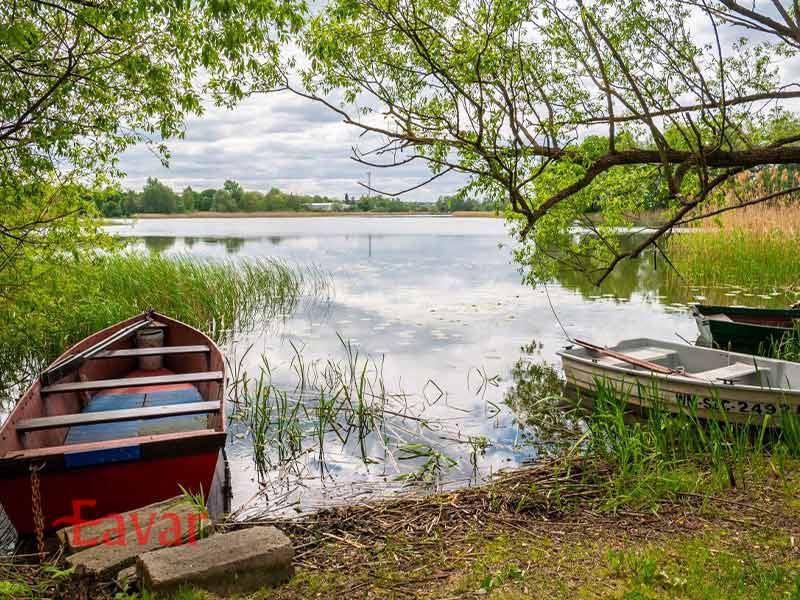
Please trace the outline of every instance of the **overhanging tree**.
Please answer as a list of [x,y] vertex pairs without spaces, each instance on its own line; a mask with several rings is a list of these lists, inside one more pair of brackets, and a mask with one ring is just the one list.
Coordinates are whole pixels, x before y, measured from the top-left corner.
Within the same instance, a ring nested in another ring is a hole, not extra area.
[[107,243],[85,215],[92,207],[82,199],[81,188],[119,175],[116,156],[130,145],[145,142],[163,162],[170,156],[163,140],[181,135],[187,115],[201,113],[203,94],[222,104],[232,104],[242,98],[252,84],[274,81],[279,44],[302,23],[303,3],[292,0],[11,0],[0,3],[0,296],[23,288],[38,277],[42,268]]
[[[724,211],[796,194],[800,189],[789,184],[760,197],[742,193],[736,183],[768,166],[800,163],[800,123],[790,108],[800,96],[800,86],[785,75],[795,65],[800,44],[800,11],[795,3],[775,1],[751,4],[728,0],[334,0],[307,26],[303,44],[310,61],[299,84],[287,78],[282,87],[327,105],[347,122],[381,138],[374,146],[354,148],[354,159],[374,167],[399,167],[415,161],[427,162],[432,175],[420,185],[454,171],[468,176],[463,192],[475,191],[508,201],[522,243],[516,253],[532,282],[548,278],[559,263],[585,272],[599,283],[623,260],[639,256],[677,226]],[[662,222],[632,245],[622,245],[615,228],[630,224],[627,214],[653,205],[667,207]],[[603,211],[604,225],[593,224],[584,214],[593,207]],[[577,221],[595,234],[575,237],[572,228]]]

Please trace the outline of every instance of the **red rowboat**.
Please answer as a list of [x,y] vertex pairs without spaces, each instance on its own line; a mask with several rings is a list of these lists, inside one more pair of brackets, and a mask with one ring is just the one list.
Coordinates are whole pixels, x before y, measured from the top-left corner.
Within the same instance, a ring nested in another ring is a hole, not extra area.
[[59,357],[25,393],[0,429],[0,503],[19,534],[34,533],[34,498],[39,495],[45,530],[53,530],[57,519],[74,516],[76,501],[81,501],[80,516],[90,520],[114,513],[120,513],[179,495],[182,488],[209,496],[225,443],[224,362],[220,349],[203,333],[177,320],[150,311],[104,329],[79,342]]

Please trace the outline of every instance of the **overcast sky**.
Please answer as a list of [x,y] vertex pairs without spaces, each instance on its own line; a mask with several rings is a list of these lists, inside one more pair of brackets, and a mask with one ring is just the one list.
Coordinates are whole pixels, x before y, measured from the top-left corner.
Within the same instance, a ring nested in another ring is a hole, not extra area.
[[[185,139],[168,141],[171,155],[169,168],[164,168],[156,157],[142,144],[121,156],[121,168],[128,174],[122,184],[127,188],[140,190],[148,177],[156,177],[179,191],[189,184],[196,190],[221,186],[226,179],[237,180],[245,189],[264,191],[274,187],[291,192],[343,197],[345,193],[359,195],[366,192],[357,182],[367,182],[366,168],[351,159],[351,147],[360,142],[361,148],[368,147],[363,138],[359,140],[359,129],[343,124],[340,117],[321,105],[288,93],[251,97],[233,110],[218,109],[210,103],[205,114],[188,121]],[[394,192],[416,185],[431,175],[421,163],[397,169],[372,169],[372,185],[377,189]],[[457,176],[446,176],[403,197],[408,200],[434,201],[441,195],[455,193],[461,179]]]

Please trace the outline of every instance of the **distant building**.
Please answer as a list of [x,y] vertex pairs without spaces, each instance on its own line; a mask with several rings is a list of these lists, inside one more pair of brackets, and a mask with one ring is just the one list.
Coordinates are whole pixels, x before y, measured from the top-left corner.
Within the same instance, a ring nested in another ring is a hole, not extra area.
[[334,202],[316,202],[314,203],[310,203],[306,205],[307,209],[313,211],[332,211],[334,208]]

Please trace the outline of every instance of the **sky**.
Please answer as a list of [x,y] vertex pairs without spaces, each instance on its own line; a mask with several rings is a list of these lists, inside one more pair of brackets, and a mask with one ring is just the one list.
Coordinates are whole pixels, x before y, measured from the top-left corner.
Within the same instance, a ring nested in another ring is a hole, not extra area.
[[[123,181],[124,188],[140,190],[149,177],[155,177],[178,191],[189,185],[196,190],[221,187],[226,179],[236,180],[247,190],[267,191],[273,187],[289,192],[343,198],[345,194],[360,196],[367,191],[357,183],[367,181],[367,168],[351,159],[351,146],[369,147],[369,142],[359,137],[360,129],[341,122],[341,117],[322,105],[287,92],[250,97],[232,110],[218,108],[209,102],[204,115],[188,120],[185,139],[168,141],[171,156],[168,168],[164,168],[156,156],[143,143],[129,150],[120,158],[120,166],[127,174]],[[426,166],[422,163],[397,169],[371,169],[372,188],[388,192],[396,192],[416,185],[430,177]],[[443,177],[420,189],[403,196],[403,200],[434,201],[440,196],[455,193],[464,178],[454,175]]]

